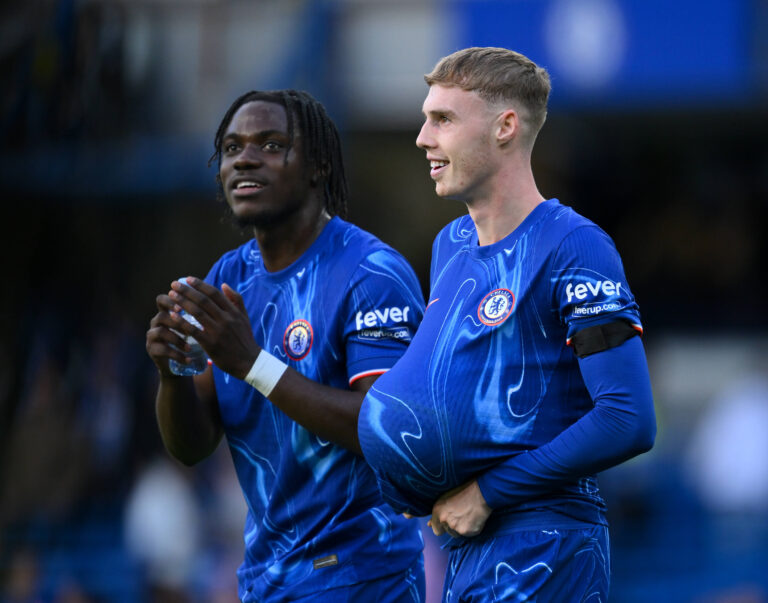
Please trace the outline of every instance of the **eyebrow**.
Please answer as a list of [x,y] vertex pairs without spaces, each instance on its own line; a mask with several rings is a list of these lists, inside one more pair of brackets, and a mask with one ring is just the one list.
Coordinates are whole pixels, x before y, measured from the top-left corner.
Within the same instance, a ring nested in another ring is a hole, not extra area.
[[446,116],[452,118],[456,118],[456,113],[450,110],[446,109],[434,108],[436,109],[431,109],[427,111],[422,111],[423,114],[428,117],[441,116]]
[[[262,130],[253,134],[254,137],[260,139],[267,138],[273,136],[278,136],[286,138],[290,138],[287,132],[282,130],[272,129],[270,130]],[[222,140],[233,138],[237,139],[249,137],[252,135],[250,134],[245,134],[234,131],[228,131],[223,136]]]

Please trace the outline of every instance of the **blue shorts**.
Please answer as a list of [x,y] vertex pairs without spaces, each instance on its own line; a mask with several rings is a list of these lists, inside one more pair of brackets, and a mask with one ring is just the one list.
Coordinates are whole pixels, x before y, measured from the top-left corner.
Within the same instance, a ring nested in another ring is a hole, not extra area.
[[575,602],[606,603],[609,587],[610,565],[608,528],[602,525],[586,525],[582,528],[521,530],[481,539],[470,539],[450,550],[443,594],[443,603],[510,602],[566,603]]
[[365,602],[388,603],[423,603],[425,599],[425,583],[424,558],[421,554],[415,564],[403,571],[374,580],[330,589],[299,598],[293,601],[308,603],[358,603]]

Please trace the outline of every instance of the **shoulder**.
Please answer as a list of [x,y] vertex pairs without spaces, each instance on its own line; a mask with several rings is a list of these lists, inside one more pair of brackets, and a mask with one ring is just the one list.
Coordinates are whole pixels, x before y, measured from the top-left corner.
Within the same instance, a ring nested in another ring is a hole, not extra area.
[[546,202],[548,206],[541,222],[543,231],[549,236],[556,240],[561,240],[565,238],[575,231],[586,228],[595,233],[603,231],[599,226],[589,219],[576,211],[573,208],[563,204],[555,199]]
[[358,312],[360,308],[399,307],[424,308],[420,284],[414,271],[404,256],[374,235],[356,226],[339,219],[334,219],[334,228],[327,240],[327,256],[325,289],[329,295],[345,301]]
[[352,252],[364,252],[371,248],[386,247],[388,246],[373,234],[350,222],[338,217],[334,217],[328,224],[326,228],[329,228],[329,243],[336,249],[348,250]]
[[383,269],[392,264],[410,266],[403,255],[373,234],[353,224],[336,217],[329,225],[333,227],[328,243],[331,252],[342,257],[354,267],[366,264],[380,265]]
[[547,211],[537,225],[539,246],[559,256],[576,253],[587,252],[589,256],[597,250],[616,249],[612,239],[603,229],[594,222],[573,209],[553,199],[548,201]]

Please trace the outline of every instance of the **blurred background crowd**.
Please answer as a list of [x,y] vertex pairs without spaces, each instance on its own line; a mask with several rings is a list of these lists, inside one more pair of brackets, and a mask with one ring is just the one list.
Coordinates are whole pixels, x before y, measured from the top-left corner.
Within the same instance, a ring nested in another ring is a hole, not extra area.
[[[164,453],[154,421],[155,369],[144,350],[144,333],[155,310],[154,298],[180,275],[205,275],[214,260],[249,236],[230,227],[215,197],[214,168],[207,165],[215,129],[231,100],[246,90],[291,87],[307,90],[323,101],[342,131],[351,190],[350,219],[399,249],[411,262],[427,291],[431,238],[464,207],[435,197],[424,154],[414,146],[426,86],[421,78],[441,56],[470,45],[505,46],[522,52],[551,71],[553,86],[550,114],[534,153],[534,169],[543,195],[557,198],[598,223],[615,239],[641,310],[659,423],[658,443],[651,452],[600,476],[612,525],[614,602],[768,603],[768,373],[765,260],[768,193],[768,5],[761,0],[225,0],[31,0],[0,3],[0,236],[4,282],[0,299],[0,602],[236,601],[235,570],[240,561],[244,506],[225,447],[193,470],[180,466]],[[439,591],[444,554],[426,528],[430,603]]]

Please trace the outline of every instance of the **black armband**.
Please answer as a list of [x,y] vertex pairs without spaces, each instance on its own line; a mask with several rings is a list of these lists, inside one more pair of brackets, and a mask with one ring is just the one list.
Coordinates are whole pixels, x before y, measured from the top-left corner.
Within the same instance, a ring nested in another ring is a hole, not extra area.
[[634,336],[640,333],[628,323],[624,321],[616,321],[585,328],[575,333],[571,339],[571,344],[576,355],[580,358],[615,347]]

